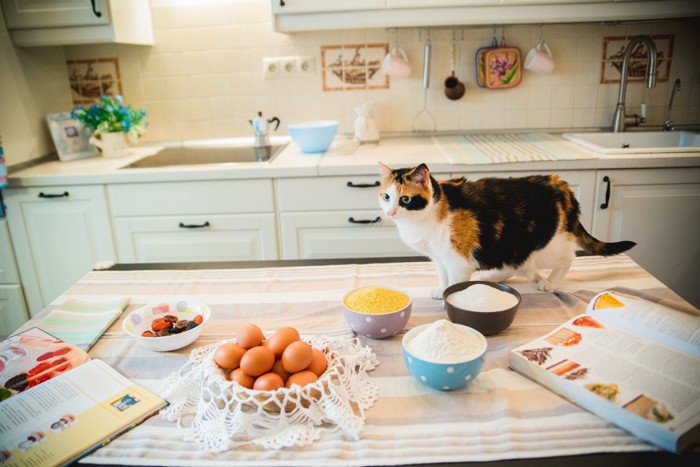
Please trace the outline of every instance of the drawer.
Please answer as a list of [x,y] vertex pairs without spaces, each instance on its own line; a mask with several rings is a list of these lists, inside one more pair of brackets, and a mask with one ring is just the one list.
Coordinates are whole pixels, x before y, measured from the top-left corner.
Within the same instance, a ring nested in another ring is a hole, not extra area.
[[187,262],[269,260],[277,259],[277,248],[275,214],[264,214],[216,215],[140,217],[121,217],[114,220],[114,226],[119,262],[130,263]]
[[[277,202],[279,211],[308,211],[331,210],[360,209],[379,209],[379,202],[378,195],[381,176],[378,174],[369,176],[316,177],[279,179],[275,181]],[[449,174],[432,174],[437,178],[449,178]]]
[[108,195],[113,217],[189,214],[210,214],[274,212],[274,204],[272,190],[272,181],[268,179],[258,179],[254,180],[219,180],[203,182],[187,182],[147,183],[108,185]]
[[18,283],[20,282],[9,232],[6,220],[0,218],[0,284],[5,283]]

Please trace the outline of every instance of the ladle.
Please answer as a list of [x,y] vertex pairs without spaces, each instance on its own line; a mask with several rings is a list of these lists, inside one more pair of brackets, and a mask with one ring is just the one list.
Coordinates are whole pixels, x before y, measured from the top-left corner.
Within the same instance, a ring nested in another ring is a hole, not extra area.
[[444,82],[446,97],[451,100],[457,100],[463,97],[465,90],[465,85],[455,76],[456,60],[456,43],[453,31],[453,38],[451,46],[451,75]]

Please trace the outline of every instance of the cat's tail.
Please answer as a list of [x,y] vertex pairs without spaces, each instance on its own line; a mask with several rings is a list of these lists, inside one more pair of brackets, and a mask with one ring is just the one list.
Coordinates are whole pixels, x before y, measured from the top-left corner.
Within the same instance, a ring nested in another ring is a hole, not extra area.
[[608,256],[622,253],[630,249],[636,245],[636,243],[632,241],[604,242],[597,239],[587,232],[585,228],[579,223],[574,230],[574,234],[580,247],[584,249],[588,253],[594,255]]

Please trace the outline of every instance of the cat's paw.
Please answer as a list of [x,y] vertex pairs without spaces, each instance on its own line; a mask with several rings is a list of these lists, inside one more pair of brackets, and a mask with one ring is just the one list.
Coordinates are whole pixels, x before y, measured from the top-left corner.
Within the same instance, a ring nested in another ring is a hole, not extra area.
[[538,289],[542,291],[552,291],[556,289],[556,285],[551,283],[548,279],[543,279],[539,281],[538,285]]
[[431,297],[434,299],[439,300],[443,299],[443,296],[444,288],[440,287],[436,287],[438,288],[433,288],[431,291]]

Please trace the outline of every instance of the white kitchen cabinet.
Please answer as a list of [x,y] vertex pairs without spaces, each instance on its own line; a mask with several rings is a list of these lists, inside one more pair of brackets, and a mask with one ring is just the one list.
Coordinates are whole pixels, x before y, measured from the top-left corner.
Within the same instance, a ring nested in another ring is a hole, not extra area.
[[[404,244],[393,221],[384,218],[378,202],[379,176],[347,176],[341,177],[290,178],[276,180],[275,184],[279,216],[281,253],[282,259],[307,259],[415,256],[415,252]],[[439,178],[448,178],[443,174],[434,174]]]
[[34,316],[100,261],[115,261],[116,257],[104,187],[100,185],[88,186],[66,186],[27,188],[10,188],[6,190],[7,217],[19,271],[30,314]]
[[130,263],[266,260],[278,259],[276,227],[271,179],[243,180],[175,183],[144,183],[109,185],[108,190],[119,262]]
[[581,214],[580,219],[583,226],[590,232],[592,228],[593,208],[595,193],[595,185],[596,175],[594,170],[586,171],[579,170],[577,171],[541,171],[525,172],[521,171],[515,172],[470,172],[466,174],[456,173],[452,175],[455,177],[465,176],[468,180],[474,180],[487,177],[500,177],[498,178],[529,176],[530,175],[540,175],[555,174],[568,183],[575,195],[580,205]]
[[632,0],[628,1],[606,0],[438,0],[391,0],[351,2],[314,0],[284,1],[285,5],[298,4],[297,10],[279,6],[279,0],[273,0],[272,5],[274,29],[284,32],[362,28],[429,27],[476,25],[563,23],[574,22],[615,21],[691,18],[700,15],[700,3],[696,0]]
[[700,168],[665,168],[661,169],[614,170],[598,171],[597,176],[597,197],[594,210],[593,233],[596,237],[610,241],[629,240],[634,241],[638,244],[628,252],[629,256],[662,282],[696,307],[700,307],[700,289],[697,284],[700,273],[700,193]]
[[42,46],[111,43],[150,45],[154,43],[149,0],[63,0],[57,1],[35,0],[0,0],[8,30],[14,44],[20,46]]
[[29,318],[21,286],[19,274],[16,265],[11,240],[6,220],[0,218],[0,339],[9,335],[21,326]]

